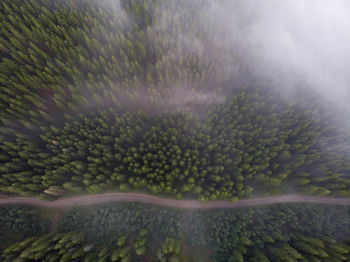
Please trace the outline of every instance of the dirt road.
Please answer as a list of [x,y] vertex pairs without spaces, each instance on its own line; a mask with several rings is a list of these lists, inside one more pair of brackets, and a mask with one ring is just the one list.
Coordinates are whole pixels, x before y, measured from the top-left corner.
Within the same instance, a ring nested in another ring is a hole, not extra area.
[[0,198],[0,205],[17,204],[38,206],[55,208],[58,207],[65,207],[80,206],[112,202],[118,202],[122,201],[144,203],[176,208],[197,209],[231,208],[269,205],[279,203],[314,203],[332,205],[337,205],[350,206],[350,198],[343,198],[323,197],[296,195],[285,195],[264,197],[240,200],[236,202],[220,201],[212,201],[204,203],[194,200],[178,200],[158,197],[146,194],[128,193],[106,193],[102,194],[88,195],[68,198],[64,198],[51,202],[40,200],[36,198],[26,197],[20,197]]

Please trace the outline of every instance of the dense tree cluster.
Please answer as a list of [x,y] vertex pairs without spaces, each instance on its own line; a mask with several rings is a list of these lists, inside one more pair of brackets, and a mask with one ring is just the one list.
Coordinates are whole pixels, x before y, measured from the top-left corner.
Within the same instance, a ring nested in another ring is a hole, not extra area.
[[143,229],[148,231],[147,238],[154,240],[160,239],[164,236],[172,238],[171,237],[181,236],[183,228],[182,221],[181,212],[169,209],[152,206],[133,203],[117,203],[110,206],[95,207],[93,213],[87,215],[83,208],[77,210],[75,209],[67,214],[59,225],[58,230],[64,232],[68,232],[78,228],[84,232],[88,240],[96,242],[104,242],[108,239],[115,242],[120,236],[137,233]]
[[[263,96],[258,91],[249,93],[242,91],[225,104],[213,107],[207,112],[204,120],[189,112],[179,112],[158,116],[152,116],[141,111],[121,112],[111,109],[99,111],[92,111],[68,121],[62,126],[49,125],[40,127],[39,137],[35,140],[25,137],[18,137],[12,141],[5,141],[2,146],[3,152],[0,178],[2,191],[20,194],[41,193],[53,186],[62,188],[69,192],[86,192],[97,193],[106,190],[146,190],[153,193],[167,194],[178,197],[185,196],[197,197],[202,200],[235,199],[247,196],[253,192],[264,195],[279,194],[288,186],[307,194],[349,196],[350,179],[347,178],[348,166],[344,145],[335,144],[334,138],[327,134],[328,129],[323,130],[321,124],[312,119],[312,115],[304,112],[293,112],[293,122],[288,116],[293,108],[284,106],[274,101],[273,97]],[[319,141],[325,143],[321,148]],[[325,145],[334,147],[325,149]],[[269,105],[265,104],[268,97]],[[294,126],[300,126],[301,131]]]
[[[32,237],[10,246],[2,253],[2,261],[75,261],[79,261],[80,258],[85,257],[85,261],[94,261],[98,257],[103,257],[103,249],[96,255],[93,257],[90,252],[90,245],[85,243],[83,234],[72,231],[67,233],[53,233],[37,237]],[[90,255],[86,254],[90,253]]]
[[[88,211],[83,208],[76,208],[72,210],[67,210],[63,218],[58,223],[57,228],[48,234],[47,220],[38,216],[38,210],[29,208],[7,207],[5,212],[0,213],[1,230],[11,227],[12,232],[4,230],[3,234],[18,233],[16,229],[23,229],[21,237],[15,238],[8,237],[1,240],[0,253],[1,261],[23,261],[120,261],[124,262],[137,261],[144,261],[143,257],[157,257],[155,249],[162,250],[161,257],[176,257],[180,249],[179,245],[182,234],[182,212],[171,209],[133,203],[118,203],[93,207]],[[176,255],[172,244],[176,239]],[[34,227],[40,227],[32,233]],[[39,226],[46,225],[45,230]],[[23,240],[24,242],[12,243]],[[49,212],[45,208],[44,212]]]
[[[146,261],[141,257],[146,250],[139,247],[132,247],[125,236],[120,237],[117,242],[112,245],[102,246],[95,246],[94,244],[88,243],[84,240],[84,234],[78,232],[72,231],[65,233],[52,233],[37,237],[32,237],[12,245],[6,249],[0,257],[4,262],[21,261],[81,261],[88,262],[92,261],[107,262],[115,261],[119,262]],[[172,238],[166,238],[161,244],[158,254],[159,261],[174,262],[180,261],[177,256],[181,249],[181,244]],[[148,231],[140,231],[138,235]],[[156,259],[154,254],[150,254],[153,255],[152,259]],[[146,238],[143,242],[146,244]]]
[[181,243],[172,238],[166,238],[162,245],[160,249],[157,250],[157,258],[162,262],[168,262],[166,261],[173,262],[178,262],[180,261],[179,257],[181,249]]
[[[42,230],[34,234],[30,233],[19,239],[7,239],[0,248],[2,256],[0,261],[126,261],[169,261],[173,262],[186,260],[193,261],[311,261],[348,261],[350,253],[350,211],[348,207],[331,207],[308,204],[289,204],[270,206],[262,208],[251,208],[224,210],[185,211],[132,203],[116,203],[99,206],[94,206],[88,209],[74,208],[66,212],[65,216],[58,222],[58,226],[49,233]],[[37,216],[33,217],[23,216],[22,208],[8,208],[14,220],[28,221],[24,223],[42,224],[43,219]],[[203,254],[199,257],[193,257],[197,250],[203,249],[209,251],[208,255]],[[3,221],[9,216],[2,212],[0,219]]]
[[[295,101],[286,101],[265,82],[248,79],[249,58],[242,59],[232,46],[232,34],[209,26],[212,22],[221,23],[206,9],[211,7],[210,1],[132,1],[96,1],[90,0],[64,1],[31,0],[26,2],[5,0],[1,2],[0,21],[1,26],[0,35],[0,191],[6,193],[25,194],[41,194],[50,187],[61,188],[69,192],[100,192],[106,190],[144,190],[156,194],[166,194],[176,197],[188,196],[205,200],[242,198],[252,194],[269,195],[292,189],[308,194],[350,196],[349,133],[336,131],[335,123],[331,122],[333,111],[326,108],[316,96],[303,91]],[[248,11],[240,13],[246,20]]]
[[[1,257],[3,262],[12,261],[99,261],[118,261],[122,262],[137,261],[149,261],[141,258],[138,249],[134,249],[127,245],[125,236],[121,237],[117,242],[107,246],[98,246],[84,241],[84,234],[72,231],[67,233],[53,233],[37,237],[31,237],[21,242],[12,245],[5,249]],[[325,236],[311,237],[298,233],[294,233],[288,236],[288,240],[272,239],[266,239],[266,250],[262,252],[256,249],[251,252],[246,253],[251,244],[248,239],[242,240],[242,245],[233,251],[228,260],[223,260],[219,257],[216,261],[233,261],[231,262],[256,261],[262,262],[276,261],[349,261],[350,246],[345,244],[337,242],[333,239]],[[157,260],[151,261],[172,262],[180,261],[178,256],[181,250],[181,244],[177,241],[171,238],[166,238],[157,252]]]
[[[343,253],[336,255],[332,249],[336,239],[349,242],[350,226],[349,208],[329,208],[320,206],[300,204],[285,204],[265,208],[243,209],[238,211],[228,210],[202,211],[193,213],[189,219],[189,245],[194,246],[203,246],[213,248],[213,255],[217,261],[228,261],[229,257],[233,261],[334,261],[345,261],[348,257],[339,259]],[[349,249],[345,254],[349,254]]]
[[[108,190],[143,191],[180,198],[188,197],[206,200],[224,199],[235,200],[255,195],[269,195],[292,192],[316,195],[350,196],[350,135],[347,129],[341,130],[348,122],[337,109],[330,108],[300,81],[293,98],[286,99],[270,82],[254,75],[251,57],[239,43],[244,36],[236,33],[249,22],[250,10],[242,10],[239,3],[227,5],[237,16],[229,31],[225,22],[212,10],[214,2],[205,0],[99,0],[1,0],[0,9],[0,193],[49,197],[65,193],[96,193]],[[213,261],[350,261],[350,222],[348,209],[300,205],[287,205],[255,209],[202,211],[192,212],[187,219],[184,211],[130,203],[120,203],[88,209],[74,209],[67,213],[54,231],[49,233],[49,222],[40,217],[37,209],[8,207],[0,209],[1,261],[180,261],[188,248],[207,248]]]
[[[118,1],[110,0],[96,1],[92,0],[62,1],[32,0],[25,2],[4,0],[2,4],[0,20],[2,26],[0,47],[1,57],[1,115],[8,117],[17,117],[23,120],[22,124],[29,126],[32,121],[45,119],[53,122],[51,113],[56,110],[80,111],[82,106],[102,106],[102,104],[125,105],[134,101],[146,107],[152,107],[152,103],[161,100],[164,96],[183,91],[184,86],[190,85],[189,91],[209,87],[213,84],[217,84],[218,92],[225,79],[231,78],[234,70],[243,62],[237,59],[238,55],[227,55],[222,46],[213,52],[214,42],[220,41],[220,45],[226,45],[225,41],[217,39],[219,35],[213,38],[214,29],[203,30],[207,21],[214,21],[215,17],[206,17],[206,22],[198,18],[200,11],[210,4],[196,1],[189,5],[185,12],[174,16],[170,14],[184,6],[187,1]],[[199,47],[194,47],[190,41],[184,41],[185,36],[204,43]],[[237,63],[225,63],[228,58]],[[172,100],[182,100],[181,95]]]
[[44,219],[39,219],[39,213],[38,209],[25,207],[12,207],[0,207],[0,250],[4,244],[12,241],[24,239],[28,237],[40,235],[49,231],[49,221]]

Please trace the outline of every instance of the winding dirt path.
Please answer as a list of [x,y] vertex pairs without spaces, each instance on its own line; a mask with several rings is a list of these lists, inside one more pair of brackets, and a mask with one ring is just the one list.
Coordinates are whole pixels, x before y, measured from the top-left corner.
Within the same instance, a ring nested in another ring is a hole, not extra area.
[[195,209],[233,208],[244,207],[269,205],[279,203],[314,203],[332,205],[337,205],[350,206],[350,198],[343,198],[323,197],[296,195],[284,195],[264,197],[240,200],[236,202],[220,201],[213,201],[204,203],[194,200],[178,200],[158,197],[146,194],[130,193],[105,193],[103,194],[87,195],[68,198],[64,198],[51,202],[29,197],[18,197],[0,198],[0,205],[17,204],[38,206],[55,208],[62,207],[68,207],[89,205],[102,203],[126,201],[127,202],[133,202],[144,203],[176,208]]

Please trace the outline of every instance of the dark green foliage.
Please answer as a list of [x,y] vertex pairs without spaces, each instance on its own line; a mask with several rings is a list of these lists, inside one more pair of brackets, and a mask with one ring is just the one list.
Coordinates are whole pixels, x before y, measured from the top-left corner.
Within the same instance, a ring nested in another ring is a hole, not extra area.
[[180,261],[179,254],[180,256],[181,247],[181,243],[172,238],[166,238],[162,245],[160,249],[157,250],[157,258],[162,262],[168,262],[166,261],[173,262],[178,262]]
[[[140,111],[123,113],[111,109],[87,114],[66,122],[63,127],[51,125],[41,128],[40,138],[35,141],[19,138],[12,142],[5,142],[2,148],[8,152],[4,156],[6,160],[1,167],[3,171],[1,188],[4,192],[25,193],[35,192],[39,193],[52,186],[60,186],[68,191],[77,192],[87,191],[97,193],[107,189],[118,189],[122,191],[133,189],[146,189],[153,193],[164,193],[179,197],[184,195],[197,197],[203,200],[228,199],[242,198],[254,192],[266,195],[280,193],[287,182],[302,192],[310,194],[345,196],[350,181],[340,173],[342,162],[329,159],[329,155],[316,144],[317,139],[326,140],[319,131],[320,127],[312,122],[311,116],[300,113],[300,122],[309,122],[305,132],[309,137],[295,137],[293,129],[288,128],[289,123],[283,110],[291,110],[282,107],[273,112],[259,100],[262,99],[258,92],[250,94],[243,92],[234,97],[228,104],[213,107],[207,114],[205,121],[198,119],[194,113],[173,113],[162,116],[151,116]],[[300,151],[296,146],[298,139],[309,140],[308,152]],[[336,188],[334,183],[343,185],[341,190]],[[260,111],[266,112],[262,118]],[[275,104],[271,100],[269,105]]]
[[34,237],[26,240],[20,243],[15,244],[9,247],[3,252],[2,257],[2,261],[13,261],[17,258],[18,261],[80,261],[79,259],[85,256],[87,252],[83,250],[88,247],[84,242],[84,235],[73,231],[68,233],[61,233],[44,235],[40,237]]
[[[205,12],[211,7],[210,1],[153,1],[33,0],[24,2],[19,0],[3,0],[0,11],[0,91],[0,192],[39,195],[52,186],[60,187],[70,192],[78,193],[86,191],[96,193],[106,189],[127,190],[146,190],[155,194],[160,193],[177,197],[188,196],[206,200],[243,198],[253,193],[264,195],[276,194],[293,189],[306,194],[349,196],[349,134],[345,132],[336,132],[335,111],[327,108],[319,98],[301,88],[296,90],[298,98],[287,101],[266,82],[253,78],[249,80],[250,57],[242,58],[229,40],[241,37],[207,26],[212,23],[224,28],[223,21]],[[248,22],[249,9],[240,13]]]
[[[300,250],[304,248],[304,253],[307,251],[312,252],[308,244],[319,247],[317,252],[323,253],[319,249],[323,248],[325,244],[331,242],[331,239],[348,240],[350,233],[350,214],[348,208],[332,208],[312,205],[298,204],[285,204],[270,207],[249,209],[231,210],[202,211],[193,213],[190,217],[189,222],[190,227],[188,237],[190,246],[204,246],[212,249],[214,257],[219,261],[226,261],[233,255],[233,261],[239,261],[239,257],[252,257],[252,261],[256,261],[253,255],[256,252],[262,252],[270,259],[272,257],[281,256],[287,252],[294,256],[298,256],[290,246]],[[274,261],[279,261],[276,257]],[[302,238],[303,242],[299,242]]]
[[97,242],[105,242],[108,238],[112,242],[117,240],[119,237],[136,233],[143,229],[148,231],[148,238],[155,240],[162,239],[163,236],[170,237],[182,236],[182,220],[181,213],[177,211],[169,209],[133,203],[118,203],[112,205],[104,206],[95,208],[93,214],[88,216],[83,214],[84,208],[80,211],[74,210],[65,216],[59,226],[59,231],[67,232],[79,228],[85,233],[86,239]]
[[[9,242],[6,243],[8,247],[2,253],[1,261],[12,261],[17,257],[21,257],[22,261],[46,261],[53,257],[51,261],[139,261],[144,255],[156,258],[155,249],[161,248],[163,241],[168,245],[168,239],[176,240],[178,245],[182,235],[182,213],[178,211],[152,206],[133,203],[119,203],[92,207],[88,213],[86,209],[78,208],[71,210],[67,214],[59,224],[57,229],[46,236],[44,231],[39,232],[36,237],[26,239],[24,242],[14,244],[9,246]],[[168,256],[174,255],[175,250],[168,249]],[[178,254],[180,247],[176,246],[176,254]],[[11,210],[12,214],[16,209]],[[38,218],[32,223],[37,222]]]
[[[327,107],[323,100],[307,90],[302,82],[296,90],[295,98],[286,101],[270,82],[252,77],[250,57],[240,53],[234,44],[242,37],[225,30],[227,22],[206,12],[212,5],[211,1],[115,0],[1,0],[0,8],[0,192],[54,198],[51,192],[96,193],[108,190],[139,190],[176,197],[193,197],[204,201],[219,199],[235,200],[253,195],[271,195],[290,191],[314,195],[350,196],[350,163],[349,154],[350,138],[348,130],[340,131],[338,122],[349,123],[342,113]],[[9,247],[2,255],[2,261],[142,261],[148,258],[164,261],[181,261],[182,239],[186,235],[190,246],[210,247],[212,256],[217,261],[349,261],[349,211],[345,209],[300,205],[287,205],[268,208],[195,212],[190,215],[186,234],[181,211],[137,204],[120,203],[116,205],[97,207],[89,215],[83,210],[72,210],[59,225],[57,231],[47,234],[48,223],[39,218],[36,210],[28,208],[0,208],[0,232],[1,248],[11,242],[25,240]],[[249,10],[241,10],[238,4],[231,4],[245,22],[249,22]]]
[[[73,231],[65,233],[53,233],[41,236],[42,237],[33,237],[12,245],[5,249],[0,257],[4,262],[21,261],[109,261],[118,261],[122,262],[139,261],[140,252],[138,248],[135,249],[128,246],[128,244],[118,245],[99,246],[89,243],[84,240],[84,234]],[[161,252],[162,259],[159,261],[171,261],[173,262],[180,261],[178,257],[181,247],[180,242],[172,238],[166,238],[161,245]],[[154,260],[156,254],[152,254]]]
[[[74,208],[68,212],[54,232],[46,234],[42,231],[26,239],[20,244],[7,242],[2,257],[2,261],[11,261],[19,256],[37,261],[44,261],[52,256],[54,261],[62,260],[73,261],[110,261],[182,261],[197,248],[210,251],[210,261],[330,261],[348,261],[350,252],[349,239],[350,217],[349,208],[335,207],[331,208],[317,205],[293,204],[279,205],[261,208],[254,208],[223,210],[193,211],[187,214],[180,210],[176,210],[132,203],[119,203],[101,206],[95,206],[88,209]],[[203,261],[204,253],[193,261]],[[182,248],[187,248],[190,253],[186,253]],[[33,222],[38,222],[38,217]],[[188,221],[183,225],[184,220]]]
[[5,243],[10,243],[11,241],[24,239],[28,237],[40,235],[48,232],[49,228],[49,220],[39,218],[39,214],[37,209],[33,208],[23,207],[0,207],[0,250]]

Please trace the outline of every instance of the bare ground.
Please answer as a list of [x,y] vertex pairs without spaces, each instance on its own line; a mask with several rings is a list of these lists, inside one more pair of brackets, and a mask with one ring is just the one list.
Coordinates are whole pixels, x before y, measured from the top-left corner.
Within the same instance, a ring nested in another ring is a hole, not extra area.
[[293,195],[289,194],[285,195],[273,196],[248,199],[239,200],[235,202],[223,201],[214,201],[203,203],[196,200],[178,200],[158,197],[146,194],[132,193],[114,193],[109,193],[63,198],[52,202],[46,201],[31,197],[14,197],[0,198],[0,205],[15,204],[30,205],[54,208],[81,206],[112,202],[118,202],[122,201],[127,202],[136,202],[176,208],[195,209],[234,208],[256,206],[260,206],[281,203],[312,203],[332,205],[337,205],[350,206],[350,198],[319,197],[315,196]]

